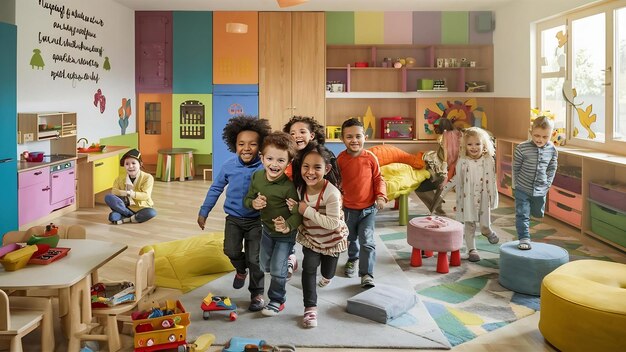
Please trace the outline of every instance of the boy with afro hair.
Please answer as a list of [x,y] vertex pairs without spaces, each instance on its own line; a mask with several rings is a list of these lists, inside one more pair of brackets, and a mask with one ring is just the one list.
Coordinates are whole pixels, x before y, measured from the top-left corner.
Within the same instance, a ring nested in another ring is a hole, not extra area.
[[224,163],[219,173],[213,182],[199,211],[197,222],[201,229],[204,229],[208,215],[227,185],[224,210],[227,215],[225,224],[224,239],[224,252],[229,258],[236,271],[232,287],[238,289],[243,287],[250,269],[249,289],[251,297],[250,311],[260,311],[264,306],[264,274],[259,265],[259,256],[261,236],[261,221],[259,211],[244,207],[243,202],[251,182],[252,175],[255,171],[264,169],[259,154],[259,150],[264,140],[271,132],[271,127],[268,120],[249,116],[237,116],[230,119],[224,129],[222,136],[230,151],[234,152],[237,156],[231,158]]

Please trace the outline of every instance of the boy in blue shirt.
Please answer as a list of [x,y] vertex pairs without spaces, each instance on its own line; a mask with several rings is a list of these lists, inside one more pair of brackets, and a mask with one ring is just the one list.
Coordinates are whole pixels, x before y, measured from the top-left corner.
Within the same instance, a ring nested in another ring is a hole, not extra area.
[[237,289],[244,287],[249,268],[250,270],[249,290],[251,297],[250,311],[260,311],[264,306],[263,294],[264,290],[264,274],[259,265],[259,254],[261,238],[261,224],[260,213],[256,210],[244,207],[243,200],[249,188],[253,172],[264,169],[259,154],[259,149],[267,135],[271,132],[271,128],[267,120],[249,116],[238,116],[230,119],[223,131],[223,138],[229,149],[237,155],[224,163],[219,174],[214,180],[200,209],[197,221],[200,228],[204,229],[207,217],[226,187],[226,198],[224,202],[224,210],[227,215],[225,224],[224,239],[224,252],[229,258],[236,271],[233,287]]

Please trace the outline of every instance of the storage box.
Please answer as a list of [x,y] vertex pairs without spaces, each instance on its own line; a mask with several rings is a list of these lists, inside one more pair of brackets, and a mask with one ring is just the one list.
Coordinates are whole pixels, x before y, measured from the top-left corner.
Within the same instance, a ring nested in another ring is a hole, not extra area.
[[549,191],[549,200],[554,201],[582,212],[582,196],[578,194],[561,189],[557,187],[552,187]]
[[417,82],[417,90],[433,90],[433,86],[434,82],[432,79],[418,79]]
[[607,183],[603,184],[594,182],[589,182],[589,198],[597,202],[624,212],[626,212],[626,185],[616,184],[611,184]]
[[591,220],[591,229],[596,235],[606,239],[623,247],[626,247],[626,230],[613,226],[602,221],[592,217]]
[[329,125],[327,126],[326,127],[326,139],[328,140],[341,139],[341,126]]
[[557,172],[553,181],[553,185],[565,190],[573,192],[577,194],[582,194],[582,182],[580,178],[578,178]]
[[554,200],[549,200],[548,205],[548,213],[552,216],[578,228],[582,227],[581,226],[581,222],[582,218],[581,212],[558,202],[552,201]]
[[[160,317],[144,319],[133,320],[134,342],[134,347],[136,352],[153,351],[171,348],[175,349],[186,344],[186,329],[190,322],[190,317],[180,301],[176,301],[173,307],[167,307],[169,303],[162,303],[163,307],[171,313]],[[179,320],[174,326],[169,323],[170,320],[176,321]]]
[[413,139],[414,133],[414,119],[409,118],[395,117],[382,117],[381,120],[381,137],[384,139]]
[[626,212],[622,212],[615,209],[612,209],[601,204],[599,204],[593,201],[590,201],[590,215],[591,217],[618,228],[621,229],[626,229]]
[[510,174],[512,171],[512,166],[510,162],[508,162],[502,161],[500,164],[501,171]]

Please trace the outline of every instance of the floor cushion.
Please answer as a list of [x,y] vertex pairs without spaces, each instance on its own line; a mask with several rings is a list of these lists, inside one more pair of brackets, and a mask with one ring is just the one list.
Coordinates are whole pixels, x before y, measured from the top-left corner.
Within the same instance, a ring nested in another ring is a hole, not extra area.
[[218,278],[226,273],[234,270],[228,258],[223,252],[223,245],[224,235],[220,232],[200,235],[179,240],[164,242],[146,246],[141,249],[140,254],[152,249],[155,253],[156,286],[175,288],[187,292]]
[[377,284],[376,287],[369,289],[350,298],[347,303],[347,312],[356,315],[378,322],[385,324],[403,314],[414,306],[417,302],[417,297],[415,293],[410,291],[398,288],[393,286],[381,284]]
[[381,173],[386,183],[387,192],[387,196],[389,200],[398,198],[401,195],[406,195],[412,192],[426,179],[430,177],[430,173],[424,169],[416,169],[409,165],[400,163],[390,163],[392,164],[385,165],[381,167]]

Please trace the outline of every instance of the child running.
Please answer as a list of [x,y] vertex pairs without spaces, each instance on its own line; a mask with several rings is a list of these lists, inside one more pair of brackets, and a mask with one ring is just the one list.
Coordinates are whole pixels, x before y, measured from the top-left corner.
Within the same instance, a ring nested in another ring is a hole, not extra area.
[[238,116],[230,119],[224,128],[222,137],[229,150],[237,154],[222,165],[221,171],[214,180],[199,211],[197,222],[201,229],[205,229],[206,219],[226,187],[226,197],[224,203],[224,209],[226,216],[224,235],[224,254],[228,257],[236,272],[233,282],[233,288],[238,289],[243,287],[249,270],[250,278],[248,287],[251,297],[250,311],[260,311],[265,305],[263,300],[264,286],[264,274],[259,265],[259,255],[261,236],[261,223],[259,211],[244,207],[242,201],[248,190],[253,172],[263,168],[259,154],[259,148],[266,136],[272,131],[268,121],[251,116]]
[[517,145],[514,152],[512,174],[515,200],[516,218],[516,228],[519,240],[518,249],[523,250],[531,250],[531,243],[529,230],[530,216],[542,218],[544,214],[546,195],[553,182],[557,167],[558,152],[550,138],[554,126],[552,120],[545,116],[539,116],[533,122],[531,130],[531,139]]
[[[341,192],[339,188],[341,183],[341,177],[337,168],[333,163],[332,154],[327,148],[312,141],[299,154],[301,169],[294,172],[294,182],[302,200],[299,203],[292,199],[288,201],[289,207],[295,207],[303,217],[296,239],[303,247],[302,277],[303,297],[304,306],[303,327],[308,328],[317,327],[317,297],[316,286],[324,287],[330,284],[332,279],[335,275],[339,254],[347,249],[347,228],[343,220]],[[322,267],[320,280],[316,283],[318,265]]]
[[465,130],[461,140],[460,157],[456,166],[456,174],[443,188],[440,200],[450,190],[456,186],[456,216],[457,220],[464,223],[464,236],[469,255],[468,259],[472,262],[480,261],[480,257],[476,248],[475,240],[476,222],[480,223],[480,230],[492,245],[499,242],[499,238],[491,228],[491,209],[497,208],[498,202],[498,193],[496,189],[495,163],[494,161],[495,149],[490,137],[486,131],[477,127],[472,127]]
[[[323,145],[325,142],[325,138],[324,129],[314,118],[305,116],[294,116],[283,126],[283,131],[289,134],[294,139],[296,151],[296,158],[294,158],[294,162],[287,167],[285,173],[289,178],[293,180],[293,165],[298,171],[298,166],[293,164],[298,161],[297,155],[312,141],[317,141],[318,143]],[[287,279],[289,280],[298,267],[297,258],[295,254],[295,246],[288,258],[288,274]]]
[[344,192],[343,207],[347,226],[349,230],[348,243],[348,260],[345,265],[344,272],[347,277],[355,277],[355,262],[359,261],[358,273],[361,278],[361,288],[370,288],[375,286],[373,272],[376,259],[374,231],[375,231],[375,216],[379,210],[383,209],[384,205],[387,201],[386,192],[386,185],[381,173],[378,160],[373,153],[363,149],[365,137],[363,124],[354,117],[345,121],[342,125],[342,139],[347,149],[341,152],[337,159],[343,182],[342,187]]
[[156,211],[153,207],[153,201],[151,196],[154,180],[152,175],[141,170],[143,163],[141,157],[141,153],[136,149],[131,149],[123,155],[119,164],[125,168],[126,174],[118,177],[114,182],[112,188],[112,193],[105,196],[105,202],[112,210],[108,217],[110,222],[114,224],[119,224],[135,222],[139,223],[147,221],[156,216]]
[[261,248],[259,258],[261,269],[265,272],[269,272],[271,276],[270,286],[268,290],[268,297],[270,301],[261,312],[267,316],[274,316],[284,309],[284,303],[286,299],[287,263],[288,257],[295,243],[297,228],[301,223],[302,217],[296,208],[290,210],[287,204],[287,199],[299,200],[294,184],[284,173],[287,166],[295,154],[294,142],[290,136],[283,132],[273,132],[265,138],[261,151],[264,169],[253,173],[249,189],[244,201],[244,206],[260,211],[262,226]]

